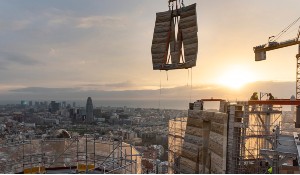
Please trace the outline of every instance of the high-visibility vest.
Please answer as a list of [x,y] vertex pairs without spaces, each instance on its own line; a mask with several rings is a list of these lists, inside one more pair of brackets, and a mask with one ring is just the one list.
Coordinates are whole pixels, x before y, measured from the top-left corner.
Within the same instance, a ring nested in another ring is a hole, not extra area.
[[272,174],[272,168],[271,166],[268,170],[268,173],[271,174]]

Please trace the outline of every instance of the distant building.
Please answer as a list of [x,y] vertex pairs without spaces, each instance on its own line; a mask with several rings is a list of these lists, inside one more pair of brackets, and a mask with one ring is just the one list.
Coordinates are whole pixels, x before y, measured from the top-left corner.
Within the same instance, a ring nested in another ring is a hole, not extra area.
[[56,103],[55,101],[51,101],[50,106],[49,112],[54,113],[55,113],[59,110],[60,106],[60,103]]
[[72,122],[75,123],[76,122],[77,110],[73,108],[69,109],[69,115]]
[[44,101],[44,104],[47,109],[48,106],[48,102],[46,101]]
[[66,102],[67,101],[63,101],[62,104],[62,108],[66,108],[67,107]]
[[22,100],[21,102],[21,106],[24,107],[26,106],[26,101]]
[[102,112],[101,108],[97,108],[93,110],[94,117],[98,117],[96,118],[102,117]]
[[86,122],[90,123],[94,121],[93,110],[93,105],[91,97],[88,97],[86,105]]
[[29,106],[32,107],[33,106],[33,102],[31,101],[29,101]]

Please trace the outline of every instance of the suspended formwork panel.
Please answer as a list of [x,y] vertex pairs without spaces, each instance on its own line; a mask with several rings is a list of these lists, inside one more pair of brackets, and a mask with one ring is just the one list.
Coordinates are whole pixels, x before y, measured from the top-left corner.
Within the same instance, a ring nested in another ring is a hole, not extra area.
[[153,70],[158,70],[187,69],[196,66],[196,63],[198,51],[198,38],[197,33],[198,31],[197,22],[196,3],[188,6],[180,6],[179,9],[176,3],[176,9],[163,12],[156,13],[156,19],[153,37],[151,50],[152,56]]

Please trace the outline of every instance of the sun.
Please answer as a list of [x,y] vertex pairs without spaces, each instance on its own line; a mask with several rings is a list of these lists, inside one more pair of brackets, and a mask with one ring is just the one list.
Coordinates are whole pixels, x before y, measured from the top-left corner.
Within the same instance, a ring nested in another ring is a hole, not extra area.
[[255,77],[253,72],[250,72],[247,68],[239,66],[235,66],[230,68],[222,74],[218,81],[218,85],[219,84],[229,87],[229,88],[238,89],[244,86],[246,84],[255,81]]

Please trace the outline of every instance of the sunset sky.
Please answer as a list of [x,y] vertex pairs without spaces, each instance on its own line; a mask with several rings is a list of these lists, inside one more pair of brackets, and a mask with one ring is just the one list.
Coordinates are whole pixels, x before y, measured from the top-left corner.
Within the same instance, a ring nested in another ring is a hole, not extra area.
[[[167,0],[25,0],[0,1],[0,96],[2,100],[9,99],[11,96],[30,99],[32,94],[44,89],[43,94],[62,90],[91,91],[158,90],[160,86],[160,80],[163,88],[178,88],[191,83],[191,71],[185,70],[168,71],[168,81],[166,72],[152,71],[151,50],[151,45],[156,12],[168,10]],[[239,88],[248,88],[242,85],[251,82],[281,82],[290,84],[289,94],[294,92],[295,85],[290,81],[295,81],[297,47],[295,46],[274,51],[268,52],[266,61],[254,62],[253,46],[266,43],[269,37],[278,33],[299,17],[299,0],[225,0],[183,0],[186,5],[197,3],[199,49],[197,65],[192,71],[194,87],[209,88],[224,85],[232,91],[239,91]],[[300,24],[296,23],[280,40],[295,38]],[[279,90],[275,87],[269,90]],[[67,95],[63,98],[73,98]]]

